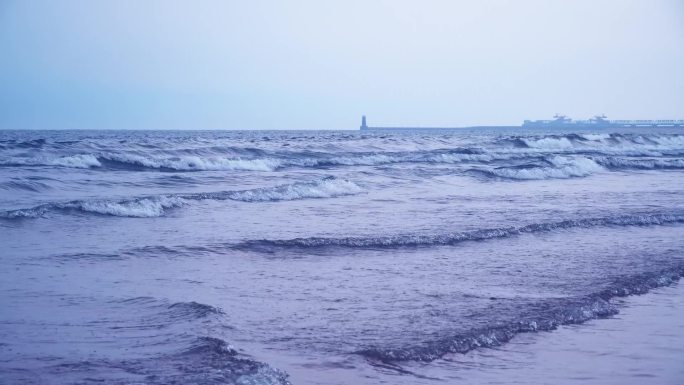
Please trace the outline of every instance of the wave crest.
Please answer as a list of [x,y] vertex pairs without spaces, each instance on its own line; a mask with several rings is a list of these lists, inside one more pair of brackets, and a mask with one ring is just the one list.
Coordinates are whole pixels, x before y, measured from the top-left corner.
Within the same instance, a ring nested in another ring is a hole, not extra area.
[[521,139],[527,147],[532,148],[546,150],[565,150],[573,148],[573,144],[569,138],[565,137],[546,137],[539,139]]
[[562,229],[602,227],[607,226],[647,226],[680,223],[684,223],[684,213],[653,213],[649,214],[638,214],[568,220],[553,222],[536,223],[518,227],[495,228],[443,234],[429,235],[414,234],[374,237],[355,237],[333,238],[316,237],[279,240],[254,240],[242,242],[234,247],[241,249],[282,248],[323,248],[332,247],[355,248],[381,248],[422,247],[446,245],[453,245],[468,241],[479,241],[499,238],[503,238],[530,233],[548,232]]
[[73,209],[100,214],[123,217],[136,217],[141,218],[158,217],[162,215],[166,209],[180,207],[185,205],[186,201],[182,198],[171,196],[157,196],[159,197],[137,199],[129,201],[116,202],[108,201],[74,202],[62,205],[62,209]]
[[94,155],[88,154],[79,154],[75,155],[56,157],[44,157],[46,156],[32,158],[14,157],[6,159],[0,159],[0,165],[7,166],[51,166],[86,169],[94,167],[100,167],[102,166],[98,159]]
[[276,159],[264,158],[249,159],[218,157],[203,157],[191,155],[187,155],[175,157],[156,158],[130,154],[102,154],[99,158],[104,162],[115,163],[132,166],[138,166],[155,169],[164,169],[180,171],[272,171],[281,166],[281,161]]
[[585,157],[568,158],[566,157],[555,156],[545,159],[553,166],[513,167],[501,167],[489,170],[482,170],[485,174],[501,178],[521,180],[566,179],[576,177],[584,177],[604,170],[604,168],[595,161]]
[[364,190],[353,182],[348,180],[329,177],[317,181],[307,182],[300,182],[272,187],[238,191],[230,191],[207,193],[164,195],[123,200],[81,200],[62,203],[48,203],[30,208],[0,211],[0,219],[39,218],[50,212],[60,211],[65,212],[72,211],[122,217],[150,218],[163,216],[167,209],[177,208],[187,205],[190,201],[209,200],[230,200],[246,202],[269,202],[319,198],[331,198],[359,194]]
[[607,168],[614,169],[640,169],[645,170],[668,169],[684,169],[684,159],[632,159],[613,157],[596,157],[595,161],[599,164]]
[[404,361],[432,361],[450,353],[464,353],[480,347],[494,347],[502,345],[519,333],[555,330],[559,325],[578,324],[592,319],[609,317],[618,313],[618,308],[610,302],[611,298],[635,294],[643,294],[655,288],[672,284],[684,276],[684,263],[666,269],[617,279],[605,289],[582,297],[547,300],[525,313],[518,319],[506,324],[478,329],[427,342],[421,346],[397,347],[371,347],[355,352],[370,359],[388,363]]
[[328,198],[358,194],[364,190],[353,182],[344,179],[330,178],[326,178],[319,181],[307,183],[297,183],[270,188],[266,188],[233,192],[227,194],[227,199],[249,202],[284,201],[295,200],[309,198]]

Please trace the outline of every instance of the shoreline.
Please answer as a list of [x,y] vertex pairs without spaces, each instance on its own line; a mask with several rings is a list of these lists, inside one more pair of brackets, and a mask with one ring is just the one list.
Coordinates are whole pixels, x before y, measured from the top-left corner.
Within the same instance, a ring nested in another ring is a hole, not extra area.
[[398,367],[369,365],[367,361],[359,357],[333,357],[325,362],[312,362],[304,365],[296,357],[270,356],[272,365],[290,374],[289,380],[295,385],[393,384],[397,385],[448,384],[564,384],[637,385],[645,383],[660,384],[679,384],[684,375],[680,360],[684,355],[684,285],[680,281],[671,285],[655,288],[644,294],[613,298],[611,302],[618,307],[619,313],[611,317],[593,319],[580,324],[562,325],[554,330],[519,334],[502,346],[491,348],[478,348],[464,354],[454,353],[429,363],[407,362]]
[[684,355],[684,285],[680,282],[654,289],[648,293],[613,299],[621,312],[608,318],[590,320],[582,324],[561,326],[556,331],[520,334],[507,344],[496,349],[480,349],[461,356],[453,355],[441,363],[447,367],[461,366],[459,377],[471,384],[641,384],[679,384],[684,376],[684,369],[681,365],[681,359]]

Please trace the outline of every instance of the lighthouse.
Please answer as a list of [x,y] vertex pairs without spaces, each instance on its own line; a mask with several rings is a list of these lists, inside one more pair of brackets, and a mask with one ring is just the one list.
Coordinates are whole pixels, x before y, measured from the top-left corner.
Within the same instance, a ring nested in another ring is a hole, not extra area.
[[368,128],[367,124],[366,123],[366,117],[364,114],[362,117],[361,127],[360,125],[360,130],[367,130]]

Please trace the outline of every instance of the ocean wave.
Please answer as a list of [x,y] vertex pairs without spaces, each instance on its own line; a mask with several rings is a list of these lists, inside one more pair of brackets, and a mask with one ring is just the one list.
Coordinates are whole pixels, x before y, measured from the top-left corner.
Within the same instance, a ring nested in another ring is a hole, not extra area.
[[[169,357],[173,361],[178,360],[183,373],[173,376],[162,376],[152,382],[156,384],[181,383],[209,383],[205,380],[211,377],[213,383],[244,385],[254,385],[258,384],[271,385],[291,385],[288,379],[289,375],[283,371],[274,368],[264,363],[256,361],[240,354],[230,345],[221,339],[213,337],[199,337],[189,348],[174,357]],[[193,381],[195,380],[204,379],[201,381]]]
[[57,158],[49,162],[49,165],[74,168],[83,168],[100,167],[101,165],[97,158],[92,155],[88,154],[83,154],[79,155],[76,155]]
[[189,171],[241,170],[256,171],[273,171],[288,167],[321,168],[340,166],[371,166],[401,163],[441,163],[450,164],[466,162],[489,162],[496,159],[507,159],[524,156],[516,154],[487,154],[469,149],[451,149],[447,150],[419,151],[396,153],[352,153],[332,154],[306,152],[300,153],[279,153],[269,156],[254,158],[232,158],[189,156],[169,157],[164,158],[125,154],[105,154],[97,156],[102,164],[108,166],[116,168],[148,168],[164,170]]
[[313,158],[303,161],[290,163],[294,165],[314,167],[335,166],[367,166],[382,165],[400,163],[438,163],[451,164],[467,162],[490,162],[497,159],[508,159],[519,156],[515,154],[488,154],[484,153],[480,150],[457,148],[458,149],[423,151],[419,151],[399,153],[371,153],[351,154],[322,158]]
[[533,161],[543,157],[547,159],[553,167],[538,169],[531,168],[520,171],[513,167],[511,171],[505,168],[494,172],[495,176],[512,179],[532,179],[565,178],[588,175],[603,170],[592,158],[596,156],[645,156],[658,157],[666,155],[676,156],[684,152],[684,135],[639,135],[617,134],[568,134],[537,137],[516,137],[499,140],[489,144],[483,143],[477,148],[464,147],[407,152],[342,154],[330,157],[297,158],[284,160],[282,166],[321,167],[330,166],[381,165],[399,163],[441,163],[445,164],[476,163],[487,164],[510,160]]
[[684,159],[679,158],[677,159],[650,159],[630,158],[632,159],[613,157],[594,157],[593,159],[599,164],[610,169],[641,169],[645,170],[662,169],[684,169]]
[[69,168],[95,168],[106,170],[142,171],[147,170],[172,171],[274,171],[290,167],[313,168],[324,168],[340,166],[374,166],[403,163],[454,164],[470,162],[479,163],[486,163],[498,160],[524,158],[527,154],[495,153],[486,153],[479,149],[456,148],[449,149],[407,152],[347,153],[330,154],[326,153],[304,152],[298,153],[288,152],[274,153],[270,155],[261,152],[259,157],[230,157],[210,155],[160,155],[119,152],[109,152],[63,156],[13,157],[0,160],[0,165],[9,166],[55,166]]
[[118,163],[119,165],[157,169],[163,169],[179,171],[272,171],[280,167],[282,163],[278,159],[264,158],[249,159],[212,156],[206,157],[187,155],[175,157],[160,157],[144,156],[132,154],[102,154],[97,157],[102,162],[111,164]]
[[47,184],[33,180],[18,180],[16,179],[5,182],[0,182],[0,189],[5,190],[20,190],[34,192],[41,192],[52,188]]
[[0,141],[0,146],[10,149],[15,149],[13,148],[22,149],[27,149],[40,148],[44,146],[47,142],[44,138],[37,139],[23,141],[19,140],[4,140]]
[[505,138],[497,142],[503,147],[496,149],[500,146],[489,149],[493,151],[504,151],[508,146],[508,151],[519,152],[532,152],[566,154],[577,154],[592,153],[619,156],[660,156],[664,154],[677,155],[684,152],[684,135],[664,134],[639,135],[627,134],[587,134],[550,135],[533,137],[526,136]]
[[48,203],[30,208],[0,211],[0,219],[39,218],[50,212],[67,212],[72,211],[122,217],[150,218],[163,216],[167,209],[177,208],[187,205],[190,201],[209,200],[230,200],[246,202],[269,202],[321,198],[331,198],[358,194],[364,191],[361,187],[349,180],[329,177],[310,182],[299,182],[272,187],[247,190],[204,193],[162,195],[124,200],[81,200],[59,203]]
[[[169,335],[161,344],[181,344],[186,347],[180,351],[155,354],[135,355],[129,352],[125,358],[118,359],[91,357],[87,360],[69,359],[61,360],[55,359],[58,363],[41,368],[44,375],[53,378],[61,378],[67,376],[71,379],[70,383],[146,384],[151,385],[190,384],[216,385],[220,384],[247,385],[292,385],[288,380],[289,375],[285,372],[272,367],[238,351],[222,339],[209,336],[193,336],[188,333]],[[9,376],[13,383],[34,383],[33,378],[20,375]],[[137,335],[136,340],[142,339]]]
[[35,218],[41,217],[43,216],[52,209],[52,205],[48,204],[38,206],[31,208],[19,209],[0,211],[0,219],[12,219]]
[[[79,154],[62,154],[66,149],[58,147],[46,149],[37,155],[29,149],[29,155],[11,150],[1,150],[0,165],[9,166],[50,166],[70,168],[88,168],[136,171],[150,170],[169,171],[275,171],[287,168],[321,168],[343,166],[370,166],[405,163],[449,164],[472,163],[486,164],[510,160],[522,160],[554,155],[566,156],[571,155],[617,157],[626,156],[646,156],[650,157],[677,156],[684,154],[684,135],[590,134],[576,134],[536,136],[518,136],[493,139],[489,138],[480,142],[465,142],[457,145],[445,140],[443,148],[413,148],[407,151],[356,151],[352,148],[335,148],[331,151],[313,151],[306,149],[293,150],[288,147],[257,149],[249,147],[219,146],[192,148],[178,148],[176,143],[169,144],[170,148],[157,145],[148,148],[140,143],[123,145],[117,149],[110,143],[102,145],[96,141],[81,145],[78,149],[70,148],[68,152],[83,151]],[[569,174],[582,173],[566,165],[566,171],[541,170],[519,172],[502,170],[500,177],[518,179],[562,178]]]
[[90,154],[76,154],[78,155],[62,156],[56,156],[52,157],[42,156],[29,158],[25,157],[13,157],[4,159],[0,159],[0,165],[7,166],[53,166],[69,168],[75,168],[86,169],[94,167],[101,167],[102,165],[94,155]]
[[221,309],[205,304],[199,303],[194,301],[186,302],[178,302],[170,303],[169,301],[152,297],[134,297],[121,300],[112,301],[113,304],[122,305],[131,312],[132,319],[126,321],[112,327],[116,329],[120,328],[131,329],[167,328],[182,322],[191,322],[213,316],[220,316],[225,315]]
[[553,156],[546,159],[552,166],[512,167],[500,167],[488,170],[476,170],[492,176],[509,179],[524,180],[563,179],[587,176],[604,170],[604,168],[594,160],[584,157],[566,158],[568,157]]
[[[97,381],[81,377],[100,378],[103,372],[109,374],[104,381],[108,383],[127,384],[131,383],[160,384],[256,384],[289,385],[287,374],[240,352],[224,340],[211,334],[229,328],[223,312],[218,308],[193,301],[177,302],[151,297],[134,297],[109,301],[106,306],[114,309],[111,314],[103,315],[94,321],[105,329],[109,338],[143,340],[145,344],[135,343],[131,345],[124,360],[94,357],[85,361],[66,358],[66,362],[61,360],[56,365],[43,369],[51,375],[58,375],[68,369],[73,378],[88,382]],[[154,347],[155,354],[148,354],[150,345]],[[145,352],[140,354],[139,349]]]
[[547,150],[566,150],[574,147],[573,142],[567,137],[562,136],[560,137],[548,137],[537,139],[521,139],[527,147],[532,148]]
[[603,140],[610,139],[611,135],[609,134],[598,134],[588,133],[586,134],[580,134],[580,137],[586,140],[593,141],[599,141]]
[[185,200],[179,197],[173,196],[163,196],[144,198],[127,201],[114,202],[112,201],[94,201],[76,202],[60,205],[60,209],[72,209],[105,215],[124,217],[136,217],[140,218],[153,217],[158,217],[162,215],[166,209],[180,207],[186,204]]
[[354,237],[332,238],[319,237],[287,239],[283,240],[255,240],[245,241],[236,245],[235,248],[260,250],[264,248],[327,248],[331,247],[354,248],[390,248],[453,245],[468,241],[479,241],[500,238],[505,238],[530,233],[541,233],[557,230],[577,228],[588,228],[612,226],[645,226],[684,223],[684,213],[645,213],[639,214],[623,215],[537,223],[530,224],[518,227],[509,227],[485,229],[443,234],[410,234],[374,237]]
[[684,148],[684,135],[653,135],[645,137],[655,142],[659,145],[664,146],[671,148]]
[[603,290],[581,297],[547,300],[535,306],[510,323],[477,329],[426,342],[421,346],[398,347],[371,347],[355,352],[369,359],[389,363],[405,361],[432,361],[451,353],[465,353],[474,349],[500,346],[511,340],[515,335],[520,333],[553,330],[562,325],[583,323],[592,319],[609,317],[618,313],[618,308],[610,300],[615,297],[646,293],[650,290],[675,283],[684,275],[684,264],[679,264],[662,270],[616,279]]
[[295,200],[310,198],[329,198],[359,194],[364,190],[353,182],[348,180],[335,178],[325,178],[325,179],[313,182],[297,183],[267,188],[231,192],[224,194],[227,199],[248,202],[284,201]]
[[185,200],[179,197],[161,195],[161,196],[141,198],[129,200],[114,201],[106,200],[80,201],[73,201],[61,203],[48,203],[31,208],[10,210],[0,212],[0,218],[7,219],[34,218],[42,217],[49,212],[61,211],[65,212],[72,211],[122,217],[129,217],[146,218],[162,216],[166,209],[180,207],[186,204]]
[[177,302],[168,306],[168,316],[174,319],[191,319],[203,318],[210,315],[223,314],[221,309],[208,305],[192,301],[190,302]]

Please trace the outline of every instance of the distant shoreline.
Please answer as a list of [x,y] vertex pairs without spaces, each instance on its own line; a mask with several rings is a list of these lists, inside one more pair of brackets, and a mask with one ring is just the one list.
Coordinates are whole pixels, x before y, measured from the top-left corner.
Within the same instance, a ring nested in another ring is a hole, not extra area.
[[435,131],[442,130],[440,131],[449,130],[458,130],[481,129],[511,129],[524,128],[520,125],[502,126],[496,125],[492,125],[490,126],[473,126],[451,127],[367,127],[358,129],[361,131],[399,131],[420,130],[424,130],[428,131],[435,130]]

